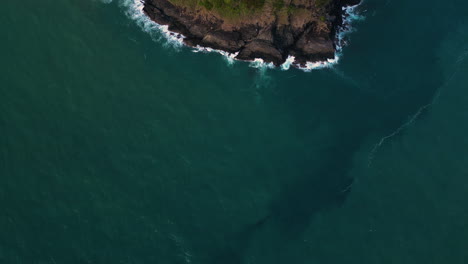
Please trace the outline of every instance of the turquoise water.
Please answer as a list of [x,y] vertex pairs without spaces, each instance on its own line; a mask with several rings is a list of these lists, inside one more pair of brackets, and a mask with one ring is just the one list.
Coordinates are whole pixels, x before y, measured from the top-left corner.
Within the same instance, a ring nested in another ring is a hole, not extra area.
[[26,1],[5,0],[1,10],[0,116],[0,263],[194,263],[198,264],[245,263],[339,264],[344,263],[468,263],[468,225],[467,195],[468,187],[468,74],[468,4],[462,1],[390,1],[368,0],[359,9],[365,20],[357,21],[339,64],[332,68],[305,72],[298,70],[259,70],[239,61],[229,65],[221,55],[194,53],[186,48],[175,48],[142,29],[129,15],[129,6],[123,1],[116,0],[107,4],[96,0]]

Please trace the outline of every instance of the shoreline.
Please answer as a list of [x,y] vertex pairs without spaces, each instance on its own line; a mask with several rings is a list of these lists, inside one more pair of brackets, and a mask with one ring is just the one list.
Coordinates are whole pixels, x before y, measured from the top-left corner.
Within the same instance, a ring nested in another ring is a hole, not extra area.
[[[278,68],[286,70],[293,67],[308,71],[315,69],[330,67],[338,62],[343,47],[346,43],[343,38],[352,30],[350,24],[356,17],[353,11],[363,1],[357,0],[334,1],[340,3],[328,12],[336,18],[331,23],[330,31],[327,38],[322,35],[310,34],[306,49],[314,51],[305,54],[291,48],[281,49],[263,40],[253,39],[238,46],[235,41],[243,41],[238,30],[229,31],[215,30],[208,30],[206,35],[197,38],[185,25],[180,23],[171,16],[161,13],[162,7],[169,6],[164,12],[176,12],[178,8],[171,4],[166,0],[133,0],[129,7],[135,9],[128,13],[146,31],[159,30],[168,41],[176,46],[186,46],[191,48],[193,52],[215,52],[222,55],[231,63],[238,60],[250,62],[252,67],[261,68]],[[327,49],[315,49],[314,44],[322,44],[329,41]],[[190,24],[191,20],[185,20],[186,24],[192,27],[199,27],[199,24]],[[155,3],[160,4],[154,12],[155,5],[148,5],[148,2]],[[310,31],[313,24],[303,27]],[[179,19],[184,18],[184,15],[174,14]],[[237,34],[237,38],[233,38],[232,34]],[[304,36],[305,32],[299,32]],[[249,49],[249,45],[254,47]]]

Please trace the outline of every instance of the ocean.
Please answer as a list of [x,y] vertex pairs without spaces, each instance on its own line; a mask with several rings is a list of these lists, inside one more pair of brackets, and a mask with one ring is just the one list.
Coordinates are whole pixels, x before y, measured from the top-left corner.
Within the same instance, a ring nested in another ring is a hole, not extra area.
[[101,1],[97,0],[25,1],[4,0],[1,13],[0,114],[0,263],[54,264],[67,263],[184,264],[313,264],[468,263],[468,82],[468,3],[460,0],[442,1],[366,0],[356,9],[338,63],[306,71],[298,69],[272,69],[263,64],[234,61],[214,52],[197,52],[182,46],[173,38],[168,40],[157,26],[145,22],[133,0]]

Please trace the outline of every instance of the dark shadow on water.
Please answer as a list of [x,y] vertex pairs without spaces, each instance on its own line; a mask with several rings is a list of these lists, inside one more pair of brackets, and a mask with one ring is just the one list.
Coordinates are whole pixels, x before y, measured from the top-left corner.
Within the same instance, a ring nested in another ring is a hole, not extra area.
[[275,237],[279,243],[276,248],[281,251],[281,245],[299,237],[309,225],[314,215],[318,212],[342,205],[351,189],[353,182],[353,178],[346,176],[351,164],[349,157],[358,145],[353,143],[346,147],[341,144],[333,148],[327,150],[319,168],[313,172],[297,177],[285,184],[284,189],[274,201],[272,201],[269,214],[256,222],[231,236],[226,242],[225,246],[219,250],[210,263],[217,263],[236,264],[245,263],[245,256],[247,252],[251,247],[255,247],[256,237],[263,235],[266,229],[276,231]]
[[[282,190],[271,202],[269,214],[254,224],[231,236],[226,246],[216,252],[211,264],[225,263],[234,264],[247,263],[245,254],[257,254],[259,258],[268,259],[267,263],[286,263],[288,258],[281,259],[279,251],[292,241],[297,241],[309,226],[316,214],[342,205],[352,189],[353,179],[350,174],[356,152],[371,141],[380,139],[392,133],[409,120],[423,106],[431,102],[444,81],[437,55],[437,50],[443,38],[442,34],[450,29],[450,24],[432,23],[430,16],[418,19],[408,16],[393,24],[388,24],[388,18],[397,13],[402,8],[418,10],[421,4],[405,2],[403,7],[396,5],[391,6],[382,1],[373,7],[380,13],[389,13],[375,18],[370,17],[365,23],[362,30],[370,37],[358,39],[351,42],[354,46],[347,50],[347,60],[340,67],[340,71],[348,75],[354,83],[346,83],[346,78],[336,78],[330,70],[318,73],[302,74],[297,78],[280,79],[276,81],[280,94],[295,120],[299,137],[304,138],[305,148],[313,148],[321,154],[319,159],[304,160],[298,169],[288,172],[288,180],[282,185]],[[325,143],[317,148],[317,142],[306,139],[325,122],[330,128],[330,135],[324,136]],[[425,6],[417,12],[431,13],[433,17],[437,17],[437,10],[444,7]],[[251,248],[269,247],[270,256],[266,256]],[[419,31],[403,31],[404,25],[412,24]],[[362,51],[362,46],[367,46],[368,50]],[[262,238],[268,233],[269,239]],[[313,86],[317,83],[324,84],[320,86]],[[369,40],[374,43],[369,47]],[[363,89],[356,89],[357,84]],[[398,140],[398,135],[391,139]],[[434,35],[430,32],[441,32]],[[371,23],[382,25],[377,27]],[[268,242],[268,246],[260,245]],[[425,108],[422,114],[427,113]]]
[[[436,51],[449,25],[443,25],[431,11],[444,15],[444,7],[429,5],[408,1],[399,1],[375,0],[366,5],[368,19],[357,29],[369,37],[352,38],[350,47],[345,50],[346,56],[338,68],[343,75],[340,80],[329,71],[306,73],[292,71],[271,78],[279,93],[277,97],[283,98],[286,110],[292,117],[299,137],[303,138],[304,150],[308,148],[320,153],[320,158],[312,158],[309,152],[298,153],[296,157],[305,156],[304,160],[290,166],[291,171],[281,171],[285,176],[282,183],[282,189],[271,201],[267,214],[236,232],[226,231],[226,242],[221,245],[212,245],[208,264],[237,264],[246,263],[246,255],[251,254],[252,248],[259,248],[258,241],[267,241],[273,249],[281,249],[285,244],[299,239],[318,213],[340,207],[345,202],[355,180],[349,172],[352,168],[355,154],[366,144],[391,134],[403,124],[423,106],[429,103],[444,80],[439,67]],[[317,141],[306,139],[324,124],[330,127],[330,135],[324,136],[324,144],[317,147]],[[257,69],[249,68],[246,75],[255,83],[259,78]],[[288,263],[271,257],[271,261],[265,263]],[[256,89],[255,84],[248,89]],[[426,108],[421,114],[428,113]],[[272,239],[264,238],[268,234]],[[272,250],[272,257],[277,253]]]
[[241,231],[236,233],[226,241],[226,245],[225,245],[217,251],[215,255],[212,259],[210,263],[236,264],[243,263],[244,256],[250,245],[252,240],[255,235],[257,230],[261,229],[263,227],[270,217],[268,216],[263,218],[257,222],[251,225],[247,226]]

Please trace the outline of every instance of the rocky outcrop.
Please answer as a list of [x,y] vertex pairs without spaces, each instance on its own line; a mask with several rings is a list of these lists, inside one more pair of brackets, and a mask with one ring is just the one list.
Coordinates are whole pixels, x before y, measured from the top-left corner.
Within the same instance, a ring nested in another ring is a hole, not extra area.
[[225,21],[221,15],[201,9],[190,9],[174,5],[168,0],[144,0],[144,12],[155,22],[162,25],[168,25],[170,31],[184,35],[184,43],[189,46],[202,46],[239,54],[235,57],[240,60],[252,60],[260,58],[267,62],[271,62],[280,66],[290,54],[296,58],[295,64],[303,65],[307,62],[323,61],[334,57],[335,49],[335,37],[337,29],[341,26],[343,19],[342,7],[346,5],[353,5],[358,4],[360,0],[330,0],[327,7],[315,10],[313,5],[300,7],[305,12],[280,16],[260,16],[244,21]]
[[261,58],[268,62],[272,62],[276,65],[279,65],[283,63],[285,59],[284,56],[277,47],[275,47],[273,43],[265,40],[253,40],[245,45],[240,51],[236,58],[243,60],[251,60],[257,58]]

